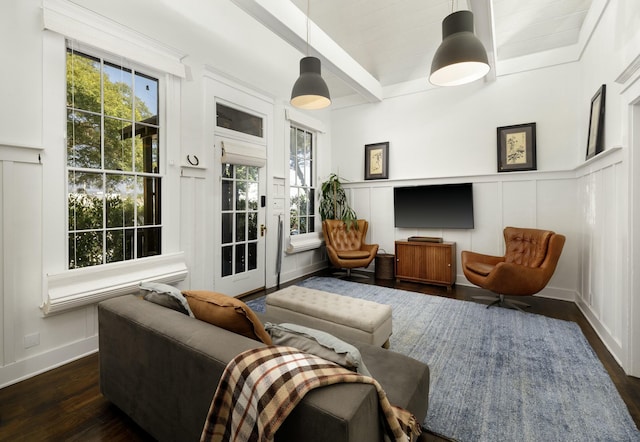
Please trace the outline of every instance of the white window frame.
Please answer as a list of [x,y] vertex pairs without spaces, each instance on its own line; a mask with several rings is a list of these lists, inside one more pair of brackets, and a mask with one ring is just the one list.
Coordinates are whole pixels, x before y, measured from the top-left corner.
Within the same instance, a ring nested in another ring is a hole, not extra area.
[[[45,316],[92,304],[117,295],[136,292],[139,283],[145,281],[176,283],[185,279],[188,274],[184,252],[180,251],[180,215],[178,210],[167,210],[172,207],[179,207],[180,168],[174,165],[180,164],[179,106],[180,102],[180,80],[186,71],[180,61],[182,55],[129,29],[67,2],[45,0],[43,7],[44,26],[43,37],[43,202],[43,275],[43,299],[41,310]],[[67,258],[67,225],[66,200],[67,190],[66,157],[66,82],[65,78],[67,39],[74,39],[74,48],[87,54],[101,56],[112,61],[122,60],[159,79],[160,147],[161,162],[160,167],[163,182],[162,209],[162,255],[69,270]]]
[[285,225],[290,227],[290,208],[289,204],[290,192],[289,161],[290,151],[290,130],[292,126],[298,127],[309,131],[313,133],[313,170],[312,174],[315,181],[314,186],[316,190],[314,206],[315,212],[315,231],[310,233],[291,235],[287,227],[287,235],[289,239],[289,244],[286,250],[286,254],[293,254],[321,247],[323,243],[322,232],[322,227],[318,210],[320,189],[318,188],[317,159],[317,153],[320,149],[323,140],[323,136],[326,132],[325,127],[323,123],[305,114],[294,109],[285,109],[285,143],[287,151],[286,158],[286,183],[285,187],[286,203]]

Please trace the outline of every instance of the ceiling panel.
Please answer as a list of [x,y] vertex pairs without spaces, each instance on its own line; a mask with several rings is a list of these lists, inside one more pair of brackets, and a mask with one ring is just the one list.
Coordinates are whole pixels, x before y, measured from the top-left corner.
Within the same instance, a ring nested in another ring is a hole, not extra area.
[[[441,41],[441,22],[452,10],[469,9],[469,4],[465,1],[433,0],[330,0],[290,0],[293,4],[306,14],[309,7],[310,19],[314,22],[352,57],[384,86],[428,77],[432,57]],[[583,23],[593,0],[494,0],[485,4],[491,4],[497,60],[524,56],[577,43]],[[327,80],[334,96],[341,96],[348,93],[349,88],[340,88],[329,76]]]

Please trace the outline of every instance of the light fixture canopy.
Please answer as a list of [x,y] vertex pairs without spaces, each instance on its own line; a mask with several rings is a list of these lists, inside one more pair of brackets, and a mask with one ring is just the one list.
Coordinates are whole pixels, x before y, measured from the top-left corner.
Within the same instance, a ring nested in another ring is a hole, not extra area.
[[432,84],[440,86],[452,86],[465,84],[474,81],[483,77],[489,72],[490,68],[485,48],[480,41],[474,34],[473,13],[467,10],[460,10],[449,15],[443,20],[442,27],[443,41],[437,50],[432,61],[431,72],[429,80]]
[[298,108],[312,110],[321,109],[330,105],[331,101],[328,87],[323,79],[321,75],[321,63],[319,59],[308,55],[300,60],[300,75],[293,87],[290,101],[292,105]]

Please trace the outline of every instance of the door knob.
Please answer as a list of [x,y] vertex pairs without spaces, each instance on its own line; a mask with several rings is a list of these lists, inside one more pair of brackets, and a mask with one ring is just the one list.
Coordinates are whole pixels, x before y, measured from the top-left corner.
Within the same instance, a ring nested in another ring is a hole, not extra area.
[[264,236],[265,233],[267,229],[265,225],[263,224],[261,224],[260,227],[260,231],[261,237]]

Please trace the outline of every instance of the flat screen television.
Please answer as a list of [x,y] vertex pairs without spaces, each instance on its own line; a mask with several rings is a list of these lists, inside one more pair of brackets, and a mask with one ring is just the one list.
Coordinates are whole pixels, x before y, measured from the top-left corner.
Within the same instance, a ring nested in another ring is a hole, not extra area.
[[457,183],[455,184],[408,186],[394,188],[394,215],[395,227],[402,228],[449,229],[474,229],[473,192],[472,183]]

